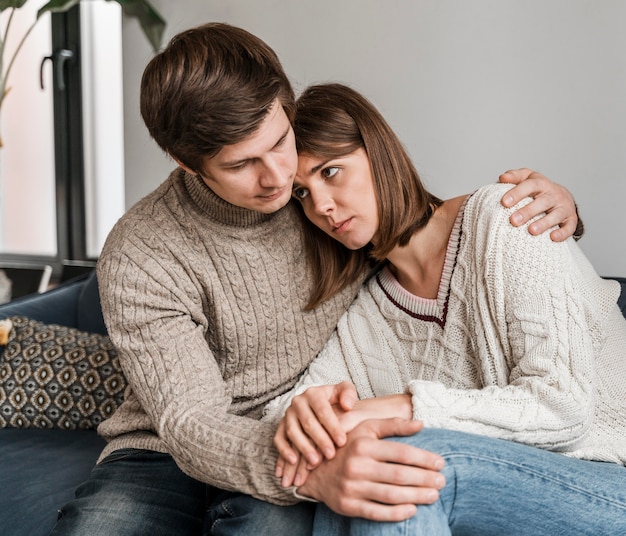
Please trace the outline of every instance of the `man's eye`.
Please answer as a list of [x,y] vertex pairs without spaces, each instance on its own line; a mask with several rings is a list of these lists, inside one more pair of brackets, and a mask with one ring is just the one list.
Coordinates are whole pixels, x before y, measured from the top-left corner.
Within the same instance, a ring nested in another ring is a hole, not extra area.
[[324,168],[321,173],[326,178],[332,178],[339,171],[339,167],[329,166],[331,167]]
[[298,200],[301,201],[307,197],[309,193],[308,189],[304,188],[296,188],[292,190],[292,197],[293,197]]

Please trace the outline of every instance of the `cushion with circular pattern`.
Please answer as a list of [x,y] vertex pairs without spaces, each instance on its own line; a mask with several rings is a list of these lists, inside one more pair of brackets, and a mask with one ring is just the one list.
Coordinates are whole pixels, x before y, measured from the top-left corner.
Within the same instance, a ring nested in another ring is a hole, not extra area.
[[8,342],[0,359],[0,427],[31,428],[89,429],[97,427],[102,421],[111,416],[123,401],[126,382],[120,367],[117,352],[107,336],[53,324],[46,324],[24,317],[10,317],[13,326],[9,335]]

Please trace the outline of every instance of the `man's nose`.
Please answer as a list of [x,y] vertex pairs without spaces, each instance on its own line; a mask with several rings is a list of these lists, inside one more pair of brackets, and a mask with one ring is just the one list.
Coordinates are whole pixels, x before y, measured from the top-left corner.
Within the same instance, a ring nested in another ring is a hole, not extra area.
[[287,183],[290,173],[290,171],[280,158],[272,156],[269,156],[262,161],[262,170],[260,180],[261,185],[266,188],[279,188],[283,186]]

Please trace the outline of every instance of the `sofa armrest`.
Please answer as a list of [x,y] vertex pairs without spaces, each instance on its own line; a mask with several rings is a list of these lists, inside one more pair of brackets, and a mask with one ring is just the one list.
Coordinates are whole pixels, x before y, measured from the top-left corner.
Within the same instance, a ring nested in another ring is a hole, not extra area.
[[621,294],[618,300],[618,305],[623,315],[626,317],[626,277],[610,277],[606,279],[613,279],[619,282],[621,286]]
[[84,276],[71,280],[41,294],[35,294],[16,299],[0,306],[0,319],[12,316],[24,316],[41,322],[45,324],[58,324],[94,333],[107,334],[101,310],[95,270]]
[[77,316],[76,321],[76,327],[82,331],[107,335],[107,332],[102,313],[98,284],[95,269],[86,278],[78,296],[76,311]]

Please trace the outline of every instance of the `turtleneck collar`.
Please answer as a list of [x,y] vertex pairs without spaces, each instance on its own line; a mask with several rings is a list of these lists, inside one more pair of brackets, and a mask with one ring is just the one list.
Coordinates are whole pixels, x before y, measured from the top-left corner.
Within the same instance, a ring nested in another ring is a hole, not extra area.
[[241,227],[253,226],[271,220],[277,213],[282,211],[282,209],[274,213],[267,214],[260,212],[251,210],[233,205],[220,197],[213,192],[200,177],[190,174],[179,168],[176,172],[183,185],[198,208],[212,219],[226,225]]

